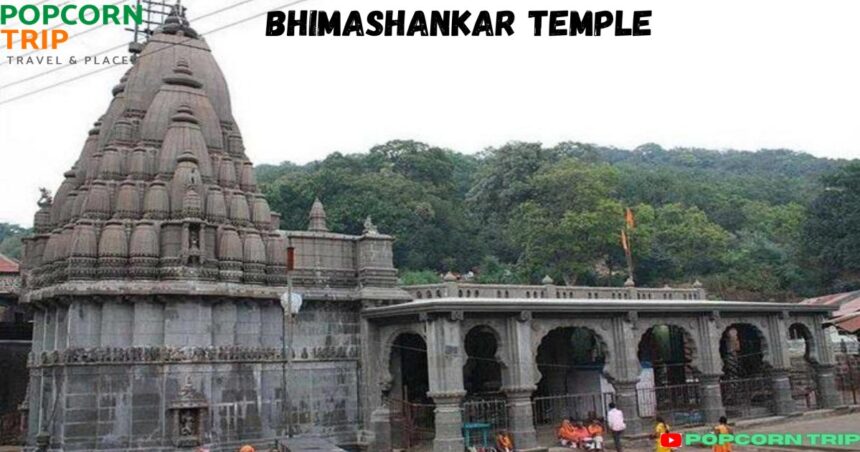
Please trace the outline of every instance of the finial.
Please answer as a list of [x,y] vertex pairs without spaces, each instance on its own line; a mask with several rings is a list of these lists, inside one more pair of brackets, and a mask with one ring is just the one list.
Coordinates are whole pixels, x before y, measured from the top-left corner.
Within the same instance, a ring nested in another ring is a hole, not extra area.
[[379,233],[377,227],[373,224],[371,216],[368,215],[365,220],[364,223],[364,229],[363,233],[366,235],[376,235]]
[[632,276],[630,276],[625,280],[624,285],[624,287],[634,287],[635,285],[635,283]]
[[457,277],[450,271],[448,271],[443,277],[443,281],[450,282],[452,282],[457,281]]
[[554,283],[554,280],[548,275],[546,275],[541,281],[543,285],[550,285]]
[[703,284],[697,279],[695,279],[692,286],[695,288],[699,288],[703,287]]
[[319,198],[316,198],[312,206],[309,216],[309,230],[317,232],[327,232],[328,228],[326,222],[326,214],[324,207]]

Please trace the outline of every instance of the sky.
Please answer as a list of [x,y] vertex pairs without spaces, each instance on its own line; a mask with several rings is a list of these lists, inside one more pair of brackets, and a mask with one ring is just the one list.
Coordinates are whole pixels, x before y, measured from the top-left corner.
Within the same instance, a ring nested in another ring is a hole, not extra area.
[[[813,1],[555,0],[307,0],[290,8],[334,11],[402,9],[513,10],[516,14],[514,37],[407,38],[265,37],[265,16],[210,34],[205,32],[286,4],[288,0],[183,0],[194,27],[206,36],[230,86],[234,114],[243,132],[247,153],[254,163],[305,162],[321,159],[333,152],[361,152],[392,139],[413,139],[471,154],[510,141],[539,141],[549,145],[571,140],[628,148],[652,142],[668,148],[682,146],[721,149],[788,148],[830,158],[860,158],[860,127],[856,124],[860,98],[860,65],[855,28],[860,6],[856,0]],[[21,66],[2,63],[0,75],[0,221],[30,226],[42,185],[54,191],[77,158],[92,123],[107,110],[112,88],[125,70],[120,66]],[[650,37],[534,37],[527,14],[529,9],[653,11]],[[127,42],[132,36],[117,26],[106,26],[70,40],[59,49],[35,54],[79,57]],[[6,85],[49,70],[56,72],[11,86]],[[238,3],[236,7],[200,20],[195,18]],[[72,27],[72,35],[88,28]],[[124,55],[122,48],[106,55]],[[28,97],[2,103],[21,94]],[[12,0],[12,4],[36,3]]]

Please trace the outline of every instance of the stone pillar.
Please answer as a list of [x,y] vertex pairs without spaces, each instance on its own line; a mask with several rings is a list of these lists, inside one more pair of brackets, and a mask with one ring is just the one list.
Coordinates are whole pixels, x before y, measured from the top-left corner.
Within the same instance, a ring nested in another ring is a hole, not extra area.
[[704,421],[708,424],[714,424],[718,422],[720,417],[725,415],[725,411],[722,400],[720,381],[722,374],[702,374],[699,379],[700,383],[702,406]]
[[771,381],[776,415],[790,415],[796,411],[796,405],[793,399],[791,386],[789,377],[791,364],[787,346],[788,334],[787,322],[788,314],[785,312],[768,316],[766,326],[767,330],[763,332],[766,337],[768,349],[765,356],[769,357],[773,368],[771,372]]
[[626,426],[625,435],[633,435],[638,434],[644,431],[644,427],[643,422],[638,413],[638,409],[637,388],[638,378],[634,380],[615,380],[613,383],[615,390],[614,400],[617,408],[621,410],[624,416]]
[[464,352],[461,342],[461,321],[463,317],[462,311],[456,311],[447,316],[431,317],[426,325],[427,336],[429,383],[430,390],[427,395],[432,398],[436,406],[434,411],[435,419],[435,436],[433,446],[433,452],[461,452],[464,448],[464,440],[462,434],[462,419],[461,402],[465,394],[463,379]]
[[462,452],[464,449],[464,439],[462,433],[462,414],[461,403],[465,395],[465,391],[457,391],[459,392],[441,393],[428,392],[428,396],[434,400],[435,406],[434,414],[435,424],[435,437],[433,443],[433,452]]
[[775,368],[771,370],[771,382],[773,393],[774,407],[776,415],[785,416],[790,415],[796,411],[796,405],[793,399],[790,381],[789,379],[790,369],[782,368]]
[[835,376],[835,366],[832,364],[814,364],[817,392],[817,400],[819,408],[835,408],[843,405],[843,401],[840,392],[837,390]]
[[506,351],[507,371],[503,378],[505,385],[503,389],[507,398],[508,415],[510,431],[514,438],[517,449],[526,451],[538,447],[536,434],[534,426],[533,409],[531,401],[531,396],[535,389],[537,379],[535,373],[536,366],[535,357],[532,351],[532,317],[530,312],[524,311],[515,317],[508,318],[506,325],[506,336],[503,340],[509,345],[505,347]]
[[392,449],[391,422],[391,413],[387,402],[373,410],[370,416],[370,428],[373,433],[373,438],[371,444],[373,450],[388,451]]
[[835,366],[836,360],[828,332],[823,326],[826,317],[817,314],[814,319],[814,325],[819,326],[812,331],[814,336],[813,345],[816,349],[819,362],[814,366],[817,389],[816,395],[820,407],[829,408],[833,408],[844,405],[841,394],[837,389],[835,378]]
[[702,315],[697,319],[698,343],[697,352],[698,356],[694,357],[702,373],[700,377],[700,387],[702,399],[702,409],[705,422],[711,424],[718,422],[719,418],[725,414],[722,397],[720,382],[722,375],[722,361],[719,351],[722,325],[719,312],[713,312],[708,315]]
[[643,431],[643,424],[638,413],[637,383],[639,382],[640,366],[637,355],[639,334],[638,321],[638,316],[636,312],[631,312],[622,317],[614,317],[612,324],[612,348],[615,356],[612,360],[612,367],[609,371],[614,378],[612,383],[615,389],[615,405],[623,412],[626,426],[625,435],[637,434]]
[[509,426],[509,431],[513,436],[517,450],[526,451],[538,449],[536,433],[534,426],[534,420],[531,396],[536,388],[532,385],[527,387],[511,388],[504,389],[507,399],[507,406]]

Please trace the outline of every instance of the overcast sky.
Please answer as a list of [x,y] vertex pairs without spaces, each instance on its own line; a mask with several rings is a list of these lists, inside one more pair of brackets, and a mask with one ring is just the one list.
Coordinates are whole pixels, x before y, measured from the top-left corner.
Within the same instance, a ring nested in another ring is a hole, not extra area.
[[[394,138],[414,139],[470,153],[513,140],[535,140],[551,145],[568,139],[629,148],[652,141],[667,147],[691,146],[721,149],[789,148],[827,157],[852,158],[860,157],[860,61],[857,57],[856,19],[860,16],[860,1],[660,1],[352,0],[308,0],[295,8],[332,10],[415,9],[513,10],[517,16],[513,38],[408,38],[264,37],[265,17],[207,36],[230,86],[235,117],[242,128],[248,155],[256,163],[309,162],[335,151],[357,152]],[[75,161],[92,123],[105,111],[123,68],[115,68],[0,106],[0,220],[31,226],[40,185],[56,190],[64,173]],[[533,37],[527,14],[528,9],[653,9],[651,37]],[[66,56],[99,52],[131,38],[118,27],[102,27],[63,45],[59,51],[38,53]],[[200,33],[281,5],[287,0],[249,0],[238,8],[192,23]],[[79,65],[0,91],[0,101],[101,68]],[[242,0],[184,0],[192,19]],[[0,86],[54,67],[26,67],[0,65]],[[87,29],[73,26],[71,34]]]

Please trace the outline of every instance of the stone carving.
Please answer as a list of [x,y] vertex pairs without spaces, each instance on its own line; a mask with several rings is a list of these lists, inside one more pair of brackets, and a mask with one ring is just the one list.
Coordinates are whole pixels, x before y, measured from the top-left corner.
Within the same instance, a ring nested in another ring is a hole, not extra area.
[[195,390],[189,375],[184,384],[179,390],[178,399],[169,406],[169,411],[173,419],[174,441],[175,446],[181,448],[196,447],[203,443],[203,434],[204,418],[208,410],[208,404],[204,396]]
[[364,228],[363,233],[366,235],[378,235],[379,231],[372,221],[371,216],[367,216],[363,224]]
[[180,436],[191,436],[196,435],[196,421],[194,412],[191,410],[180,410]]
[[40,194],[40,198],[37,202],[38,207],[48,207],[52,206],[53,202],[53,197],[52,199],[51,191],[43,187],[39,187]]
[[[121,348],[106,347],[90,348],[70,348],[62,350],[45,351],[31,357],[28,366],[33,367],[63,365],[75,365],[117,363],[192,363],[230,361],[282,361],[282,354],[280,349],[272,347],[211,346],[209,347],[143,347]],[[344,347],[328,346],[320,348],[313,358],[347,357],[354,358],[358,356],[356,347]]]

